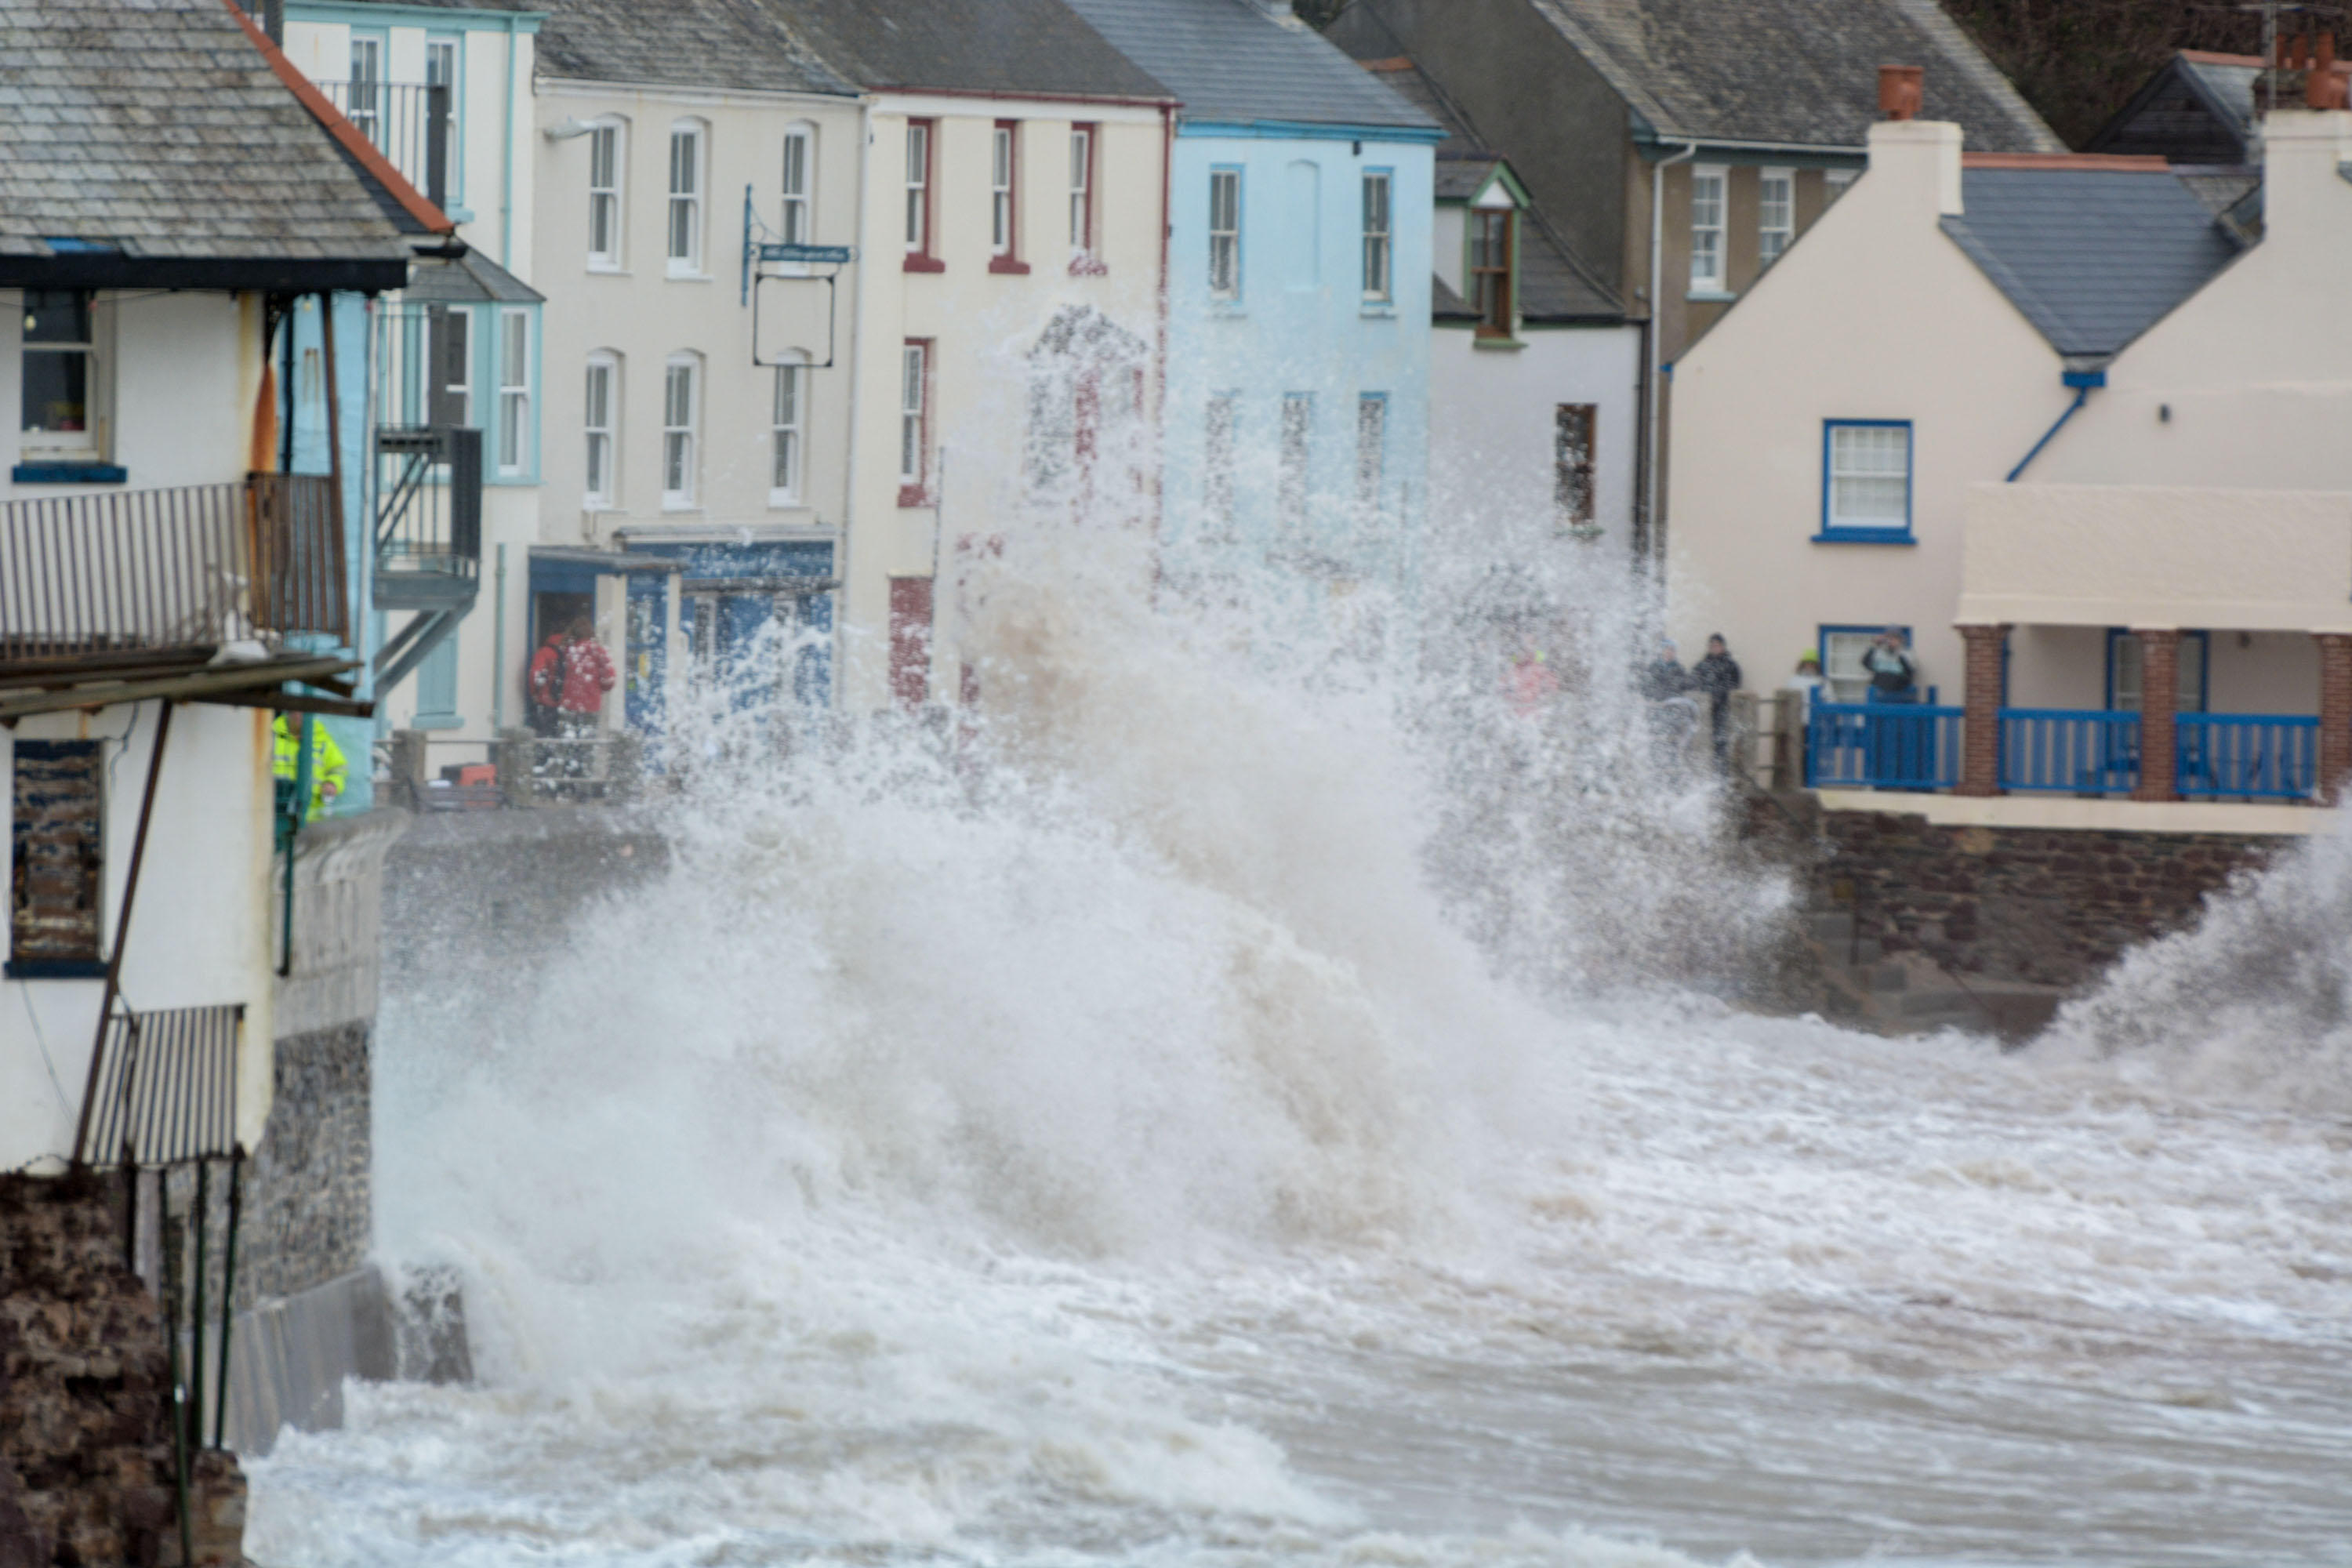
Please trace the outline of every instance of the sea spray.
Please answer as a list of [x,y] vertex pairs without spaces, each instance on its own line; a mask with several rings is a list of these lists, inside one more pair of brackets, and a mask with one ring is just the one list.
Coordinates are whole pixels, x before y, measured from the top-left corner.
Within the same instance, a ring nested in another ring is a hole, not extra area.
[[[1706,778],[1661,751],[1623,673],[1646,627],[1633,610],[1577,615],[1571,591],[1455,619],[1408,666],[1250,615],[1201,620],[1087,575],[1049,541],[975,566],[960,607],[977,698],[971,713],[846,723],[746,707],[719,685],[676,709],[651,815],[671,849],[662,874],[575,917],[545,952],[472,956],[388,1002],[378,1056],[379,1237],[389,1266],[453,1268],[463,1280],[478,1386],[354,1390],[348,1431],[289,1438],[256,1469],[254,1552],[277,1564],[953,1563],[1649,1565],[1683,1560],[2189,1563],[2320,1560],[2346,1537],[2352,1165],[2326,1124],[2135,1096],[2111,1062],[2052,1067],[1960,1037],[1892,1042],[1738,1015],[1702,991],[1666,989],[1650,954],[1732,951],[1781,895],[1711,854],[1723,818]],[[1501,673],[1530,636],[1564,664],[1559,710],[1525,712]],[[1478,855],[1516,877],[1506,901],[1480,903]]]

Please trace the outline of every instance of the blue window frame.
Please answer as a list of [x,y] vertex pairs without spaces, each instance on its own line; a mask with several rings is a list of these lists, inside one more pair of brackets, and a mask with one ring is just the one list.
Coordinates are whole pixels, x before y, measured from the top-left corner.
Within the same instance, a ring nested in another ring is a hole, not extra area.
[[[2112,627],[2106,633],[2104,708],[2117,711],[2120,695],[2130,711],[2138,711],[2140,705],[2140,674],[2136,637],[2129,628]],[[2210,691],[2210,633],[2200,630],[2180,631],[2178,674],[2188,678],[2181,680],[2176,704],[2177,712],[2207,712]],[[2123,650],[2127,639],[2133,651],[2127,655]]]
[[1912,530],[1914,447],[1912,421],[1832,419],[1823,422],[1820,530],[1814,542],[1906,544],[1916,543]]

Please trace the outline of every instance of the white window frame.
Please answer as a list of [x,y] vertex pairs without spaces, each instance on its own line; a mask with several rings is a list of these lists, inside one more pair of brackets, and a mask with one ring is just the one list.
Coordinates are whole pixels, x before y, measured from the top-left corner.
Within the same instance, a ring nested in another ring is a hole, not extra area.
[[611,509],[617,504],[620,492],[618,472],[621,356],[610,351],[597,351],[587,357],[583,391],[583,505],[590,510]]
[[663,434],[661,458],[662,508],[666,510],[691,510],[697,508],[698,442],[698,423],[702,400],[700,357],[690,353],[670,354],[665,364],[663,396]]
[[458,372],[458,378],[445,383],[442,391],[445,395],[455,395],[460,403],[458,427],[479,428],[475,402],[474,371],[477,348],[473,325],[476,317],[473,310],[460,306],[448,307],[446,319],[458,324],[456,335],[463,337],[462,352],[451,356],[454,367],[445,362],[444,370],[453,368]]
[[908,339],[902,343],[902,382],[900,405],[900,451],[899,481],[903,492],[927,490],[929,422],[930,390],[929,342]]
[[1014,258],[1017,255],[1017,191],[1019,148],[1018,126],[1014,122],[999,121],[991,128],[991,253],[993,258]]
[[780,184],[780,229],[784,244],[814,244],[815,127],[798,123],[786,129],[782,138]]
[[[673,277],[704,277],[704,222],[708,180],[708,129],[701,121],[679,121],[671,127],[669,135],[668,198],[666,209],[666,239],[667,272]],[[686,163],[681,167],[679,153],[682,141],[689,151]],[[680,188],[681,173],[688,182],[688,188]],[[681,237],[687,253],[680,255]]]
[[1689,292],[1696,295],[1724,293],[1727,289],[1726,247],[1729,169],[1722,165],[1693,165],[1690,188],[1690,264]]
[[[32,343],[20,341],[19,395],[21,400],[24,363],[36,355],[78,355],[83,363],[83,430],[49,432],[25,428],[16,432],[20,456],[30,462],[102,462],[106,457],[107,396],[110,389],[109,369],[110,312],[97,291],[83,289],[26,289],[26,294],[37,292],[87,296],[88,340],[70,343]],[[16,306],[21,320],[27,305],[22,294]],[[18,426],[24,422],[21,401]]]
[[1280,412],[1276,496],[1278,522],[1286,534],[1302,532],[1308,521],[1315,399],[1312,392],[1289,392],[1283,395]]
[[1795,174],[1793,169],[1768,167],[1759,171],[1759,267],[1769,268],[1785,252],[1794,237],[1795,196]]
[[801,503],[805,484],[807,408],[810,378],[806,363],[796,359],[778,363],[774,368],[774,383],[772,390],[771,429],[772,436],[770,506],[795,506]]
[[1237,519],[1238,482],[1238,456],[1241,397],[1235,391],[1211,395],[1204,411],[1202,484],[1203,530],[1213,539],[1231,540]]
[[1388,304],[1393,300],[1393,170],[1381,168],[1365,170],[1362,178],[1362,299],[1366,304]]
[[935,122],[925,118],[908,121],[905,153],[905,250],[908,256],[929,257],[930,215],[929,205]]
[[383,147],[386,103],[380,90],[385,80],[384,65],[389,41],[385,32],[354,30],[349,39],[350,69],[344,106],[347,118],[373,145]]
[[503,476],[525,475],[531,469],[530,370],[533,349],[531,314],[526,310],[509,308],[499,311],[498,383],[498,471]]
[[[463,176],[463,110],[464,46],[462,35],[431,34],[426,37],[425,80],[428,86],[434,84],[433,62],[436,54],[446,50],[448,62],[449,121],[446,167],[447,201],[453,205],[462,205],[464,197]],[[421,185],[423,177],[421,170],[416,182]]]
[[1244,170],[1237,166],[1220,166],[1209,171],[1208,287],[1212,299],[1229,301],[1238,300],[1242,294],[1242,250]]
[[1072,125],[1070,151],[1070,247],[1075,259],[1089,258],[1094,253],[1094,217],[1093,202],[1095,163],[1098,148],[1098,126],[1090,122]]
[[[621,271],[625,260],[624,204],[627,151],[627,124],[620,119],[604,119],[592,123],[589,134],[588,204],[588,267],[593,270]],[[604,226],[604,245],[601,249],[597,244],[600,216]],[[604,184],[599,184],[600,152],[604,155]]]
[[1850,188],[1862,171],[1850,168],[1835,168],[1824,171],[1824,207],[1833,204]]
[[1355,476],[1355,501],[1360,520],[1368,523],[1381,515],[1386,479],[1386,450],[1390,408],[1390,396],[1384,392],[1360,393],[1357,401]]

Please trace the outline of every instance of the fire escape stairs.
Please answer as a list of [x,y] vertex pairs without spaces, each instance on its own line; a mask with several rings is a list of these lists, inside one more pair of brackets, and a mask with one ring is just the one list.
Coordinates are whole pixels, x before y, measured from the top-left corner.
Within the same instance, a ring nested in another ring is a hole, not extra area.
[[415,670],[458,626],[478,598],[482,493],[481,431],[455,426],[383,426],[375,432],[379,496],[374,523],[372,605],[377,610],[411,612],[409,620],[379,650],[373,664],[376,689],[388,690]]

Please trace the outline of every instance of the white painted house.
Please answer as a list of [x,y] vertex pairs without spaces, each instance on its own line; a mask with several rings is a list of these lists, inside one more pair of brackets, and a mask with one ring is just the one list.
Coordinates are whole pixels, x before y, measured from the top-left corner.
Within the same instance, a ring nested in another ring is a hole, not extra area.
[[[210,0],[145,6],[130,30],[113,7],[59,4],[0,12],[0,58],[60,111],[0,136],[0,426],[12,447],[0,483],[0,762],[12,863],[5,966],[0,973],[0,1170],[66,1161],[159,1164],[257,1147],[270,1110],[278,907],[273,886],[273,708],[303,705],[284,685],[349,675],[360,650],[332,475],[280,470],[271,331],[288,331],[292,300],[398,288],[409,275],[410,246],[371,180],[281,80],[234,14]],[[229,164],[245,172],[226,196],[215,171]],[[158,1117],[161,1094],[185,1114]]]
[[1815,781],[1993,793],[2293,802],[2325,796],[2352,762],[2352,327],[2330,309],[2352,233],[2352,116],[2283,110],[2267,117],[2261,181],[2225,190],[2152,159],[1966,154],[1957,125],[1896,120],[1873,127],[1869,171],[1675,369],[1672,621],[1686,639],[1723,630],[1758,686],[1774,686],[1802,647],[1824,650],[1835,699],[1863,701],[1862,651],[1886,626],[1907,627],[1937,706],[1816,728]]
[[1407,57],[1389,56],[1363,65],[1446,128],[1436,158],[1430,408],[1431,480],[1436,553],[1528,563],[1546,555],[1565,570],[1603,557],[1613,566],[1633,552],[1642,419],[1643,333],[1601,283],[1585,274],[1557,237],[1559,230],[1507,160],[1482,143],[1456,104]]

